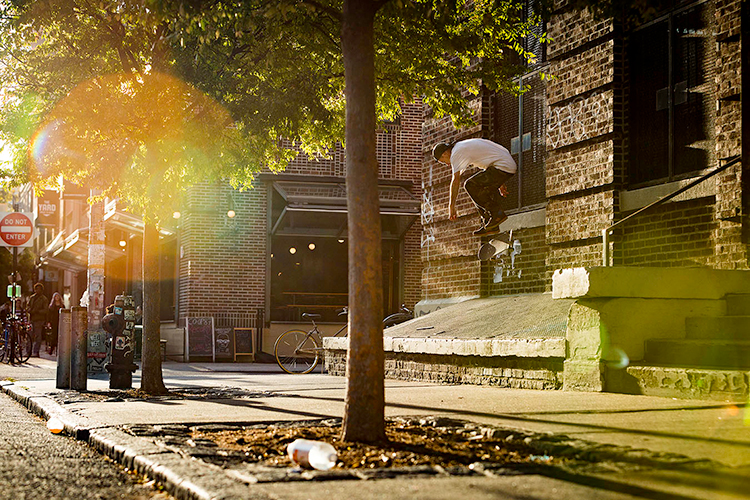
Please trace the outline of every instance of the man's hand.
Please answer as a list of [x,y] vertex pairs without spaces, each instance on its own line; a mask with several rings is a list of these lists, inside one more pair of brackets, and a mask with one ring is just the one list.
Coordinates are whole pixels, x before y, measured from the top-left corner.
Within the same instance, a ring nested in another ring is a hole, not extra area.
[[499,189],[500,195],[503,197],[507,197],[508,193],[507,187],[504,184],[499,187]]

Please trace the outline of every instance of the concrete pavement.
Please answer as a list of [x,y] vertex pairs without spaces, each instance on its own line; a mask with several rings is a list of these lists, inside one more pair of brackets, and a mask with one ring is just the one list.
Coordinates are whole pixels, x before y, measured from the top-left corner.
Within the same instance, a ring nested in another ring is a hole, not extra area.
[[[414,477],[360,482],[342,481],[242,484],[242,473],[230,478],[225,473],[169,452],[153,442],[121,432],[121,425],[268,423],[342,417],[344,409],[345,379],[321,374],[284,375],[274,365],[242,364],[164,363],[164,381],[170,389],[204,390],[202,398],[130,400],[80,398],[55,389],[53,361],[37,360],[24,377],[23,368],[14,368],[14,382],[2,389],[43,415],[61,415],[68,424],[68,429],[114,457],[157,475],[162,474],[161,480],[174,485],[176,494],[194,498],[323,498],[325,490],[340,492],[326,498],[442,498],[455,498],[468,489],[476,494],[470,498],[557,498],[570,494],[572,498],[750,498],[750,410],[745,400],[719,403],[616,394],[519,390],[472,386],[450,386],[386,380],[387,416],[445,416],[512,430],[543,446],[564,446],[613,458],[607,462],[617,463],[620,456],[651,465],[643,468],[633,467],[573,474],[562,471],[524,476],[525,494],[511,484],[519,480],[494,474],[460,477]],[[108,390],[106,375],[88,379],[88,391],[102,394]],[[688,470],[668,471],[676,464],[700,464]],[[208,389],[218,390],[216,398],[204,397]],[[0,365],[0,378],[4,378],[6,365]],[[422,495],[431,490],[438,496]],[[415,484],[425,484],[414,492]]]

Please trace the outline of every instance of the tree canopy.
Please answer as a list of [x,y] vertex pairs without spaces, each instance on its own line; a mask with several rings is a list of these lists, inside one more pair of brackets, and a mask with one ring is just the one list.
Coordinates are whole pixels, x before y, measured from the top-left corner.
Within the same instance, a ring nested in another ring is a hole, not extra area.
[[[143,216],[170,203],[159,189],[143,192],[141,185],[169,185],[167,198],[174,196],[175,188],[200,180],[222,177],[245,186],[260,168],[283,168],[296,154],[279,141],[287,138],[308,153],[324,154],[333,143],[344,140],[344,73],[340,39],[342,3],[338,1],[277,0],[225,1],[174,1],[16,0],[0,4],[0,134],[16,151],[14,179],[24,181],[59,173],[106,190],[106,194],[123,198]],[[513,90],[509,79],[523,68],[517,62],[528,56],[520,43],[535,19],[521,19],[521,3],[480,0],[467,9],[462,3],[428,0],[383,2],[375,20],[377,115],[382,121],[396,118],[400,101],[420,97],[439,115],[450,114],[458,124],[467,124],[473,115],[466,102],[467,93],[478,93],[481,84],[493,90]],[[194,114],[196,106],[206,113]]]

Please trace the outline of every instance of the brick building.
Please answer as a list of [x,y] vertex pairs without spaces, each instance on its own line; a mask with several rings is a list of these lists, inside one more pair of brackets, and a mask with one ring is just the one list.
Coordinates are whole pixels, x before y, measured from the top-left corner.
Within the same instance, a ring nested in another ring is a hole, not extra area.
[[[184,204],[171,227],[162,228],[160,258],[162,338],[168,339],[167,354],[179,359],[185,351],[183,329],[187,317],[212,317],[216,328],[254,328],[256,349],[271,353],[276,336],[294,324],[309,324],[300,317],[302,312],[322,313],[324,323],[341,323],[335,312],[347,304],[348,283],[345,169],[345,153],[338,144],[327,158],[311,159],[301,152],[283,173],[262,172],[254,181],[252,189],[240,192],[223,183],[196,185],[189,189]],[[411,307],[420,299],[420,244],[421,128],[423,116],[421,104],[404,104],[399,121],[387,124],[377,135],[383,248],[384,312],[396,312],[403,303]],[[64,292],[71,305],[77,305],[86,288],[88,235],[87,192],[68,189],[63,197],[52,192],[61,208],[57,222],[41,233],[38,246],[41,268],[51,277],[48,290]],[[133,294],[138,305],[142,302],[141,273],[142,222],[124,211],[116,200],[107,200],[104,207],[105,253],[104,304],[112,303],[116,295],[125,292]]]
[[[277,335],[296,323],[307,323],[300,316],[303,311],[323,314],[322,322],[342,322],[335,312],[347,303],[348,283],[345,171],[345,152],[338,144],[327,158],[310,159],[302,153],[281,173],[264,172],[258,176],[250,190],[241,192],[224,185],[200,185],[191,189],[181,217],[176,245],[178,290],[175,304],[178,323],[183,324],[186,317],[213,316],[224,321],[241,323],[243,315],[253,317],[252,327],[263,324],[262,349],[270,353]],[[399,122],[387,124],[377,135],[383,249],[384,309],[394,313],[403,302],[412,307],[420,298],[420,247],[419,194],[421,170],[421,137],[422,107],[418,104],[404,104]],[[231,207],[235,217],[225,215]]]
[[[550,291],[555,269],[602,265],[602,231],[617,221],[721,165],[726,158],[741,154],[741,100],[740,1],[676,2],[647,22],[631,26],[619,20],[599,20],[587,11],[574,10],[564,1],[556,1],[545,29],[552,41],[546,47],[527,45],[538,58],[519,82],[527,91],[520,97],[485,92],[471,103],[476,111],[476,127],[456,131],[449,119],[436,119],[427,112],[423,133],[423,177],[425,188],[422,216],[423,298],[417,309],[422,313],[470,297]],[[672,200],[634,218],[612,231],[610,264],[631,266],[708,267],[719,269],[748,269],[748,246],[741,236],[749,221],[741,217],[743,194],[742,166],[736,164]],[[500,229],[512,233],[516,251],[482,263],[475,258],[481,239],[472,235],[480,220],[463,188],[458,200],[458,221],[448,221],[449,169],[431,158],[430,149],[436,142],[482,136],[508,146],[519,165],[519,173],[510,182],[504,209],[511,215]]]

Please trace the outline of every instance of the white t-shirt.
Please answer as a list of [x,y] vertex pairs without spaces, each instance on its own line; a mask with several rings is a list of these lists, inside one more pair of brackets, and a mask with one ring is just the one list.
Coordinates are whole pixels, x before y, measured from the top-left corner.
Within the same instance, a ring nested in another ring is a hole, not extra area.
[[493,166],[508,173],[515,174],[517,170],[517,165],[508,150],[503,146],[486,139],[475,138],[460,141],[455,144],[452,150],[450,159],[453,173],[460,172],[470,166],[474,166],[480,168],[485,169],[489,166]]

